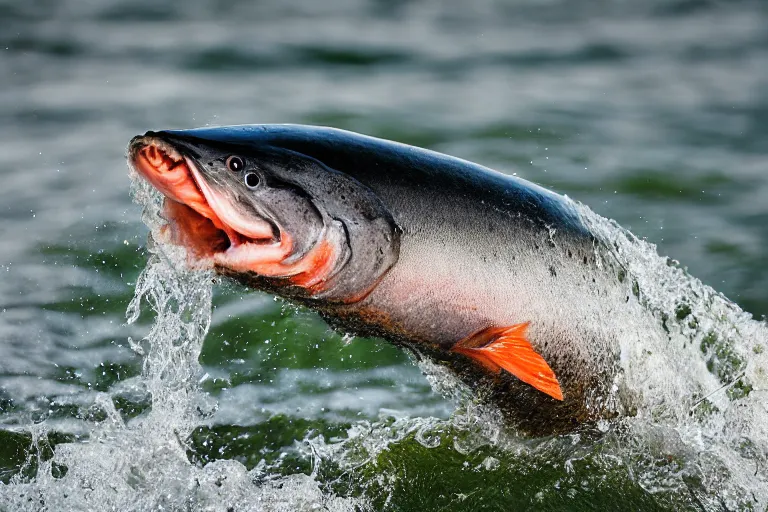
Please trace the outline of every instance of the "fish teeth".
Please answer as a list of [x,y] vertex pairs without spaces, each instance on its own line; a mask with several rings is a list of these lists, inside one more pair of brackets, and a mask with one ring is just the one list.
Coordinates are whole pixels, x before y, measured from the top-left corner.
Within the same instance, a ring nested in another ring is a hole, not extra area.
[[158,149],[163,152],[166,157],[172,160],[176,163],[183,160],[183,156],[170,144],[160,139],[151,139],[146,143],[153,145]]

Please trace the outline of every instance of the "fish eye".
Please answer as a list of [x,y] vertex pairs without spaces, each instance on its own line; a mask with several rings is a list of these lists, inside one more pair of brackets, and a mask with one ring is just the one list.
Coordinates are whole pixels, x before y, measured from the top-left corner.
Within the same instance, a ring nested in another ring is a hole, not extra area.
[[243,159],[238,156],[229,156],[226,160],[226,165],[229,170],[233,172],[238,172],[242,171],[245,165]]
[[255,173],[251,172],[244,175],[244,181],[246,185],[249,189],[254,189],[259,185],[260,181],[259,175]]

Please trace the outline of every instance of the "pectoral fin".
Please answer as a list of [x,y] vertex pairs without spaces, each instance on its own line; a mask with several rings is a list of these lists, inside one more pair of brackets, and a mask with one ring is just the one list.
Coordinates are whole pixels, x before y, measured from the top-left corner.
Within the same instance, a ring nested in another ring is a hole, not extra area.
[[563,400],[562,392],[558,381],[554,373],[545,360],[536,352],[527,339],[526,334],[529,323],[524,323],[502,328],[491,327],[478,332],[456,343],[451,350],[470,357],[493,372],[498,372],[502,369],[507,371],[522,381],[558,400]]

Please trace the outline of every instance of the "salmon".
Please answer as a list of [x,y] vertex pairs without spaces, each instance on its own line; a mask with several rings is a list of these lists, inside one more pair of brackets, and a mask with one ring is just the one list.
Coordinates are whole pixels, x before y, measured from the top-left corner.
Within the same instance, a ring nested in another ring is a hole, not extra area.
[[136,171],[164,194],[168,241],[187,248],[191,265],[207,267],[258,290],[265,290],[318,311],[332,327],[349,334],[380,337],[448,367],[483,399],[497,406],[519,431],[539,435],[567,432],[620,414],[628,408],[621,394],[621,339],[641,344],[643,338],[632,326],[639,307],[620,266],[587,227],[571,200],[525,180],[432,151],[331,128],[294,125],[247,125],[149,132],[130,141],[129,162]]

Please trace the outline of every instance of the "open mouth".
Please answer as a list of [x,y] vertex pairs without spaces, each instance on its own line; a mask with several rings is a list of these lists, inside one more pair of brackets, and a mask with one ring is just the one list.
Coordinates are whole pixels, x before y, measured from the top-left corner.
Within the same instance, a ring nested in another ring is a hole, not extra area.
[[225,253],[232,245],[230,239],[224,231],[217,229],[211,220],[201,215],[185,204],[166,198],[164,204],[162,216],[168,223],[162,230],[162,235],[172,244],[185,247],[189,254],[191,262],[195,267],[206,266],[211,266],[217,253]]
[[169,242],[186,248],[194,267],[219,265],[239,270],[251,270],[254,263],[280,262],[290,251],[290,240],[280,235],[280,230],[264,219],[246,216],[233,207],[229,196],[211,187],[194,161],[181,153],[170,144],[156,137],[137,137],[130,143],[130,159],[135,169],[165,196],[163,216],[168,223],[160,233]]
[[130,160],[133,167],[165,196],[163,215],[168,223],[160,233],[166,241],[186,248],[190,265],[195,268],[208,268],[225,269],[239,273],[254,273],[263,277],[283,279],[289,284],[307,289],[312,293],[322,291],[326,281],[332,274],[341,253],[339,239],[321,239],[327,233],[323,229],[320,241],[307,251],[299,255],[293,254],[293,238],[278,225],[238,205],[237,193],[214,178],[209,179],[195,160],[184,154],[172,145],[157,136],[147,136],[133,138],[129,148]]

